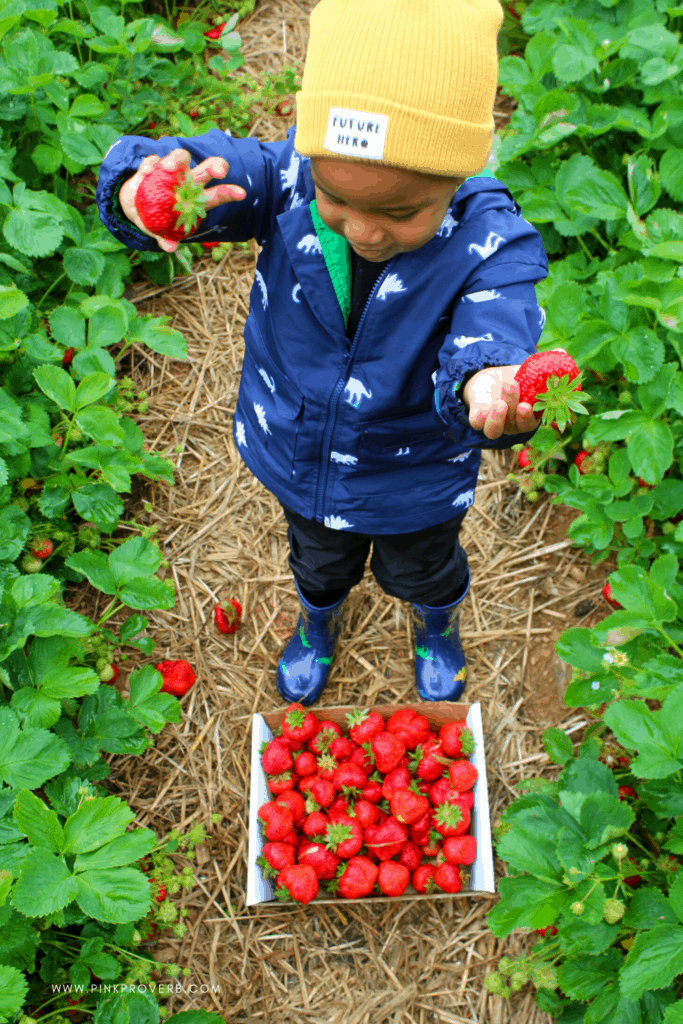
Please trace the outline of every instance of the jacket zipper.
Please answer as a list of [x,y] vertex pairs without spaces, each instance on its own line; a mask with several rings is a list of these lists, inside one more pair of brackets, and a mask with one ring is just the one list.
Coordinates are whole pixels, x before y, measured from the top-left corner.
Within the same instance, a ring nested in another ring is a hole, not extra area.
[[323,469],[317,487],[315,519],[319,522],[324,522],[323,506],[329,468],[329,460],[332,435],[336,421],[337,408],[340,396],[345,387],[354,353],[359,342],[362,328],[370,304],[377,290],[386,276],[395,258],[390,260],[382,273],[376,281],[366,303],[355,333],[351,350],[344,355],[344,375],[337,381],[332,398],[332,412],[325,430],[323,445]]

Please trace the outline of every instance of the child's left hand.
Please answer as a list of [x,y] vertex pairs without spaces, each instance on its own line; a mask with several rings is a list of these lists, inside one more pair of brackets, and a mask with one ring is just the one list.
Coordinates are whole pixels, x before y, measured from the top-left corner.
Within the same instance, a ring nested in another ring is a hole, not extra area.
[[484,435],[490,439],[496,439],[503,434],[514,434],[530,432],[536,429],[541,419],[536,417],[530,404],[519,402],[519,385],[514,379],[521,363],[517,365],[486,368],[476,373],[467,383],[463,391],[463,401],[469,409],[469,424],[475,430],[483,430]]

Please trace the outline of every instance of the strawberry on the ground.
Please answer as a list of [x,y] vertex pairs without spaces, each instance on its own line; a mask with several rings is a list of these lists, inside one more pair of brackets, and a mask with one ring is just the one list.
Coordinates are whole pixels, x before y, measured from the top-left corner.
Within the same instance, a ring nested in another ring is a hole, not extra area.
[[276,885],[276,893],[279,899],[283,902],[289,898],[304,905],[317,897],[319,887],[318,878],[312,866],[305,864],[297,864],[283,868],[278,877]]
[[153,234],[169,240],[178,242],[193,234],[206,214],[206,203],[203,186],[195,181],[188,168],[184,164],[174,168],[166,168],[159,162],[143,178],[136,192],[134,202],[139,216],[146,229]]
[[402,824],[411,824],[418,820],[423,814],[429,810],[429,800],[419,792],[414,783],[409,787],[405,787],[395,790],[390,801],[392,815]]
[[362,797],[367,800],[375,804],[382,800],[383,796],[382,786],[380,782],[368,779],[367,783],[362,790]]
[[465,806],[459,804],[441,804],[434,813],[433,820],[433,828],[445,838],[462,834],[469,828],[470,820],[470,812]]
[[423,855],[432,858],[438,857],[442,850],[442,846],[437,837],[439,833],[431,832],[430,833],[427,844],[421,848]]
[[395,736],[384,731],[373,736],[370,742],[370,749],[366,746],[370,758],[381,773],[385,775],[398,766],[406,751],[405,745]]
[[444,723],[439,732],[439,739],[442,751],[447,757],[458,758],[464,755],[468,755],[473,752],[475,745],[474,737],[465,720],[460,720]]
[[450,893],[457,893],[462,887],[462,883],[458,867],[448,862],[445,862],[437,866],[433,877],[433,881],[443,892]]
[[164,680],[160,692],[167,693],[180,698],[187,693],[196,680],[196,675],[189,663],[183,659],[172,661],[165,661],[158,663],[155,667],[161,674]]
[[345,859],[355,856],[363,844],[364,835],[362,826],[353,817],[347,816],[345,818],[336,820],[327,826],[325,837],[325,846],[341,858]]
[[330,888],[332,892],[336,887],[343,897],[348,899],[361,898],[369,895],[372,891],[378,876],[378,866],[365,856],[352,856],[345,865],[340,865],[336,880],[337,886],[331,883]]
[[418,868],[422,860],[423,854],[423,850],[410,840],[407,840],[398,855],[398,862],[403,864],[412,872]]
[[322,807],[327,808],[332,804],[336,797],[337,793],[336,788],[330,780],[319,778],[316,779],[311,787],[310,792],[314,800]]
[[613,608],[617,609],[621,609],[623,606],[613,598],[611,586],[608,580],[604,586],[602,593],[604,598]]
[[315,774],[317,771],[317,762],[315,756],[309,751],[303,750],[294,758],[294,767],[296,772],[299,777]]
[[295,824],[304,817],[305,811],[305,804],[304,799],[300,792],[291,789],[281,793],[275,797],[275,804],[287,806],[292,813]]
[[451,783],[458,792],[464,792],[471,789],[478,778],[478,771],[475,766],[465,759],[460,759],[453,762],[449,767],[449,775]]
[[467,835],[462,835],[445,839],[442,847],[444,856],[449,863],[456,864],[471,865],[476,858],[477,843],[475,837]]
[[394,734],[402,741],[408,751],[414,750],[417,745],[426,741],[429,735],[430,729],[428,721],[426,717],[417,713],[414,709],[407,708],[398,710],[387,720],[386,731]]
[[425,864],[420,866],[412,873],[412,885],[416,892],[422,894],[427,894],[433,892],[435,887],[434,878],[436,867],[432,864]]
[[388,860],[380,862],[377,879],[377,883],[381,891],[386,895],[392,897],[397,897],[403,895],[410,881],[410,871],[405,865],[395,861]]
[[544,928],[536,929],[537,933],[544,937],[552,937],[558,933],[557,927],[550,925]]
[[286,117],[292,115],[294,108],[292,102],[288,100],[281,100],[274,108],[276,115]]
[[433,735],[423,744],[418,745],[413,754],[410,767],[411,772],[423,781],[434,781],[443,774],[444,768],[450,763],[450,759],[445,756],[438,737]]
[[320,728],[317,734],[307,742],[308,749],[316,755],[320,755],[327,752],[331,743],[337,736],[341,736],[341,729],[336,723],[326,720],[320,721]]
[[291,810],[285,805],[280,805],[273,801],[261,806],[257,813],[258,818],[264,823],[264,833],[267,840],[274,841],[282,840],[292,831],[294,824],[294,818]]
[[398,854],[409,836],[409,830],[394,817],[390,817],[381,825],[368,826],[365,831],[365,843],[368,849],[372,849],[380,860],[386,860],[390,859]]
[[214,609],[214,614],[215,622],[220,632],[224,634],[233,634],[237,629],[241,619],[242,609],[240,604],[234,597],[231,602],[223,601],[216,605]]
[[363,747],[357,746],[353,751],[350,759],[350,763],[358,765],[365,774],[367,776],[371,775],[374,769],[374,767],[368,756],[367,752]]
[[297,857],[298,863],[310,865],[314,870],[319,880],[329,880],[334,878],[341,859],[326,848],[324,844],[308,841],[298,850]]
[[305,836],[312,840],[316,836],[323,836],[331,820],[321,811],[313,811],[309,814],[307,814],[300,826]]
[[533,353],[521,365],[514,376],[519,385],[519,403],[529,403],[536,414],[540,414],[543,425],[557,424],[558,429],[562,432],[570,420],[572,413],[588,413],[574,392],[581,391],[581,375],[575,362],[565,350],[559,349]]
[[43,537],[35,538],[30,547],[30,551],[33,556],[42,560],[47,558],[52,554],[53,548],[53,543],[49,538]]
[[299,703],[291,703],[285,712],[282,721],[282,734],[285,739],[294,741],[300,746],[308,742],[318,733],[320,726],[318,719],[313,712],[307,710]]
[[382,794],[385,800],[390,800],[392,795],[397,789],[404,788],[410,785],[412,781],[410,774],[407,768],[398,767],[387,773],[382,784]]
[[364,830],[370,825],[376,824],[378,820],[380,812],[374,803],[364,799],[360,799],[355,805],[352,814],[361,825]]
[[331,743],[329,751],[339,764],[349,761],[355,748],[354,744],[345,736],[335,738]]
[[351,788],[361,790],[366,784],[367,777],[363,771],[357,765],[346,762],[339,765],[335,771],[333,776],[332,783],[339,792],[344,788]]
[[632,787],[626,785],[618,787],[618,797],[621,802],[628,798],[635,799],[639,798],[636,792]]
[[519,451],[518,456],[518,464],[521,469],[526,470],[531,468],[531,461],[529,447],[525,447]]
[[281,842],[268,842],[264,844],[262,855],[256,861],[262,869],[265,876],[270,877],[274,877],[285,867],[294,864],[296,859],[295,849],[292,845]]
[[270,775],[279,775],[291,769],[293,765],[293,761],[292,754],[286,742],[280,737],[276,737],[270,741],[263,752],[261,759],[261,763],[264,771]]
[[221,24],[211,29],[204,32],[203,35],[207,38],[214,40],[216,40],[220,38],[223,32],[226,22],[222,22]]
[[385,731],[385,725],[384,720],[379,712],[365,709],[356,709],[346,716],[349,729],[350,738],[360,746],[372,740],[374,736]]
[[295,777],[291,771],[287,771],[277,775],[275,775],[268,779],[268,788],[272,794],[277,795],[289,789],[294,785]]

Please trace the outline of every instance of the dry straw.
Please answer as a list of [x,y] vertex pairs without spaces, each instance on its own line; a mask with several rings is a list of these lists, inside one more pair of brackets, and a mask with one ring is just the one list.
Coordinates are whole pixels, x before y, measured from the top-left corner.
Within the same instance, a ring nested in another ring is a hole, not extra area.
[[[250,714],[283,706],[274,683],[276,662],[294,627],[299,608],[289,566],[286,523],[274,497],[251,475],[237,454],[231,432],[243,352],[243,333],[258,248],[254,241],[249,252],[234,250],[218,265],[207,258],[195,264],[195,274],[162,290],[143,280],[126,291],[141,313],[168,314],[188,341],[189,359],[183,363],[135,349],[131,365],[123,366],[150,395],[148,414],[138,417],[150,451],[171,452],[177,466],[177,486],[149,485],[131,495],[128,512],[141,512],[143,499],[153,501],[154,512],[140,520],[155,524],[178,591],[174,610],[150,614],[157,646],[153,658],[127,661],[119,681],[124,693],[129,666],[183,657],[194,665],[199,680],[182,701],[182,723],[167,727],[143,757],[111,757],[110,790],[128,799],[141,824],[162,833],[219,812],[223,819],[197,853],[195,888],[180,901],[189,910],[188,931],[181,941],[160,937],[156,958],[190,967],[187,990],[168,999],[172,1011],[201,1007],[216,1010],[231,1024],[509,1024],[549,1024],[551,1017],[537,1009],[530,984],[508,1002],[487,994],[482,980],[501,954],[523,953],[530,941],[522,931],[500,942],[487,931],[486,914],[498,897],[317,908],[258,907],[247,910],[244,903]],[[530,507],[505,478],[511,464],[510,453],[485,453],[476,501],[465,521],[461,537],[469,556],[474,581],[460,620],[471,675],[466,700],[481,702],[487,748],[491,811],[493,823],[516,793],[512,786],[521,778],[554,770],[542,752],[541,731],[550,723],[581,733],[583,718],[563,707],[555,694],[545,721],[538,705],[540,679],[547,693],[548,666],[535,652],[545,642],[547,663],[552,659],[552,642],[561,629],[588,621],[574,617],[576,601],[597,605],[602,575],[588,571],[586,556],[571,547],[547,497]],[[321,704],[364,704],[415,699],[409,604],[385,595],[367,571],[350,595],[330,681]],[[311,0],[258,3],[255,12],[240,24],[248,70],[256,76],[304,59]],[[243,606],[243,622],[236,635],[220,636],[212,622],[215,600],[236,597]],[[283,139],[294,117],[258,116],[250,133],[265,142]],[[94,591],[74,591],[76,605],[91,612],[99,602]],[[501,127],[509,115],[510,101],[499,97],[496,118]],[[506,871],[496,860],[497,879]]]

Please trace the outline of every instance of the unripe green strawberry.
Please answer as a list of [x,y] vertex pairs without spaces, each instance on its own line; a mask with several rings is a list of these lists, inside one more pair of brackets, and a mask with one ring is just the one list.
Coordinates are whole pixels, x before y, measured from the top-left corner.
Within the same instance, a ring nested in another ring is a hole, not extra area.
[[555,967],[550,964],[545,963],[532,968],[532,978],[534,985],[538,988],[557,989],[559,984],[557,971]]
[[619,860],[626,856],[628,852],[628,849],[626,845],[622,843],[617,843],[612,846],[611,851],[612,855],[618,860]]
[[31,554],[26,554],[22,559],[20,564],[23,571],[26,573],[32,574],[40,572],[43,564],[41,560],[30,555]]
[[605,901],[604,914],[604,920],[609,924],[617,923],[623,916],[627,908],[625,904],[619,900],[611,898],[609,898]]
[[576,902],[572,903],[570,909],[573,914],[580,916],[585,912],[585,905],[581,902]]
[[515,966],[515,962],[510,958],[506,956],[500,958],[498,966],[501,974],[505,975],[509,975]]

